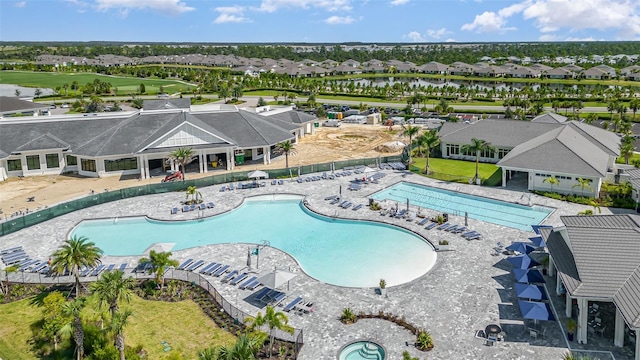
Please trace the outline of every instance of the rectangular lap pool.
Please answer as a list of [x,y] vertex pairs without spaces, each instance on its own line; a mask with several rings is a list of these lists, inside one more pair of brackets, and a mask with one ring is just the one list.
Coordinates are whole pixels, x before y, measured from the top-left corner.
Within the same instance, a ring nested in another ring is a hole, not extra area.
[[404,204],[409,200],[411,205],[432,209],[440,212],[463,216],[466,212],[470,218],[527,231],[531,231],[531,225],[540,224],[554,209],[540,206],[527,206],[445,190],[414,184],[401,182],[372,195],[373,199],[380,201],[386,199]]

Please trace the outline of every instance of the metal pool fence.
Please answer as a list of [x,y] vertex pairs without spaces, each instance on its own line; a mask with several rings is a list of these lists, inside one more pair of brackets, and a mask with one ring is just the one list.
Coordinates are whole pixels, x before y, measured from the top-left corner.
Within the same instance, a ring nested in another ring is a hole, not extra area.
[[[77,210],[118,200],[139,196],[187,190],[188,186],[204,187],[237,181],[247,181],[249,171],[225,173],[196,179],[188,179],[182,182],[176,182],[158,183],[98,193],[52,206],[30,213],[8,218],[0,224],[0,236],[5,235]],[[365,158],[306,165],[284,169],[265,170],[271,178],[282,178],[320,172],[327,172],[355,166],[371,165],[378,166],[383,163],[403,161],[401,156],[390,156],[388,157]]]

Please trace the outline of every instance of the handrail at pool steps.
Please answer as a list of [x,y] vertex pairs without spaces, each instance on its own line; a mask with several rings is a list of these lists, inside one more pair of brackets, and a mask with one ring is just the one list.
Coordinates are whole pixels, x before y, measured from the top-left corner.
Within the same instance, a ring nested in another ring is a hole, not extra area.
[[[213,284],[199,273],[185,270],[178,270],[174,268],[169,268],[164,274],[164,278],[168,280],[181,280],[197,285],[207,291],[215,300],[220,308],[240,323],[245,324],[247,319],[255,316],[244,312],[225,299],[215,288]],[[50,285],[55,284],[69,284],[75,282],[75,278],[69,275],[65,276],[49,276],[45,274],[24,271],[9,274],[9,280],[13,283],[21,283]],[[275,338],[285,341],[290,342],[295,344],[296,354],[300,349],[304,342],[303,329],[294,328],[294,333],[292,334],[282,330],[274,329]],[[132,277],[136,279],[155,279],[155,274],[147,271],[134,271],[138,268],[125,268],[123,271],[126,277]],[[81,278],[81,282],[84,283],[97,280],[100,275],[94,276],[88,275]]]
[[[4,219],[0,215],[0,237],[74,211],[110,202],[133,197],[169,192],[184,191],[190,186],[205,187],[232,182],[249,180],[248,175],[253,169],[247,171],[231,172],[195,179],[188,179],[184,181],[157,183],[91,194],[87,196],[44,208],[34,212]],[[401,156],[389,156],[387,157],[364,158],[307,165],[296,167],[265,170],[271,178],[289,177],[291,174],[295,177],[305,174],[342,169],[351,166],[361,166],[378,165],[384,163],[401,161]]]

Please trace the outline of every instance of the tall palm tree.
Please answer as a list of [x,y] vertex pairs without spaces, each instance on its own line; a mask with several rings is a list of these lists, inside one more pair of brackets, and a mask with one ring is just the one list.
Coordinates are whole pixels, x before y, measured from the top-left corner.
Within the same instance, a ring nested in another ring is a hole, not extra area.
[[10,294],[10,289],[9,274],[13,273],[18,271],[19,267],[18,265],[13,265],[9,266],[4,269],[5,274],[5,278],[4,287],[2,282],[0,279],[0,289],[5,295],[5,299],[8,299]]
[[426,159],[425,174],[429,175],[429,163],[431,150],[436,147],[440,144],[440,139],[438,133],[436,129],[432,129],[420,135],[417,140],[420,144],[426,148]]
[[627,142],[623,140],[621,144],[620,145],[620,155],[624,157],[625,160],[625,164],[628,165],[630,160],[634,153],[635,149],[634,143],[632,142]]
[[286,164],[286,168],[290,168],[289,167],[288,159],[289,155],[296,155],[297,153],[295,149],[295,144],[293,143],[289,140],[288,140],[278,144],[277,146],[285,155]]
[[100,306],[108,305],[112,319],[119,310],[119,302],[124,301],[129,302],[132,294],[132,289],[136,283],[133,278],[124,276],[124,272],[120,271],[108,271],[103,273],[100,279],[96,282],[90,285],[90,290],[97,298]]
[[476,169],[474,181],[479,179],[479,161],[480,153],[484,151],[491,151],[495,152],[496,148],[486,141],[481,139],[472,138],[470,144],[466,144],[461,147],[462,152],[469,154],[475,154]]
[[197,190],[196,186],[189,186],[187,189],[186,193],[187,199],[190,197],[192,198],[192,202],[190,203],[194,204],[199,203],[199,199],[203,198],[202,197],[202,194],[198,191]]
[[549,183],[551,188],[551,192],[553,192],[553,186],[555,185],[559,185],[561,181],[554,176],[550,176],[543,180],[543,182]]
[[593,191],[593,189],[590,184],[592,180],[588,179],[584,179],[579,177],[579,178],[576,179],[577,183],[578,184],[573,185],[572,188],[578,187],[578,185],[581,189],[583,199],[584,197],[584,190],[586,189],[590,189],[588,190]]
[[633,118],[635,121],[637,111],[640,110],[640,99],[636,98],[635,98],[631,100],[629,104],[629,108],[633,113]]
[[285,331],[291,334],[295,333],[293,327],[288,325],[288,317],[282,312],[276,312],[272,306],[267,306],[264,317],[260,311],[255,318],[249,320],[250,325],[250,329],[254,330],[266,324],[269,328],[269,341],[270,347],[269,352],[269,356],[271,356],[273,348],[274,330],[277,329]]
[[153,271],[156,275],[156,282],[161,285],[161,289],[164,288],[164,274],[167,268],[172,266],[174,267],[178,266],[178,262],[170,258],[172,254],[171,252],[156,252],[155,250],[151,250],[149,254],[149,258],[143,258],[139,260],[139,264],[150,264]]
[[113,314],[110,325],[107,330],[113,333],[114,339],[114,345],[119,352],[120,360],[125,360],[125,344],[124,329],[128,323],[128,319],[132,314],[131,310],[126,310],[126,311]]
[[421,128],[417,126],[407,125],[409,126],[404,127],[404,131],[402,132],[401,136],[407,136],[409,139],[408,151],[409,159],[409,165],[412,161],[411,152],[412,152],[413,138],[415,136],[418,134]]
[[71,321],[67,324],[65,326],[62,332],[67,334],[71,334],[73,338],[76,347],[75,350],[77,360],[82,360],[84,356],[84,331],[80,314],[86,303],[86,299],[82,297],[77,297],[74,301],[68,302],[63,306],[62,311],[63,315],[71,319]]
[[192,148],[179,148],[169,153],[169,159],[172,161],[177,162],[182,169],[182,177],[183,181],[186,180],[186,165],[192,162],[195,158]]
[[79,276],[79,270],[84,266],[91,268],[97,266],[100,262],[103,251],[97,247],[84,236],[77,237],[75,235],[69,239],[53,254],[52,258],[51,269],[58,275],[69,273],[75,277],[75,294],[78,298],[80,285]]

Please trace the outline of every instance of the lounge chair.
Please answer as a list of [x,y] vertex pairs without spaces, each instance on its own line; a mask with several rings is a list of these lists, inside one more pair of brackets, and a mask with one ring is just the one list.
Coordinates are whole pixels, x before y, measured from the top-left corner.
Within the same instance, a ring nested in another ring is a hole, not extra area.
[[246,280],[241,284],[239,285],[239,289],[244,289],[249,285],[251,285],[255,280],[256,282],[257,278],[258,277],[254,276]]
[[235,188],[234,183],[229,183],[227,187],[228,190],[235,190]]
[[324,200],[333,200],[339,197],[337,196],[339,195],[333,195],[331,196],[325,197]]
[[297,297],[283,308],[284,311],[287,312],[291,311],[294,307],[300,303],[303,299],[302,297]]
[[362,186],[360,184],[354,183],[352,183],[350,184],[348,189],[354,191],[356,191],[362,189]]
[[15,252],[22,250],[22,246],[16,246],[18,247],[9,248],[2,250],[0,250],[0,255],[4,255]]
[[349,208],[353,205],[352,204],[351,202],[347,202],[347,203],[343,205],[345,206],[341,206],[345,209],[348,209]]
[[455,224],[451,226],[443,229],[443,230],[448,232],[452,232],[458,228],[458,225]]
[[220,276],[227,271],[230,267],[230,265],[224,265],[220,267],[212,273],[210,274],[213,276],[218,277]]
[[48,265],[47,262],[43,262],[39,264],[31,269],[31,270],[33,273],[37,273],[39,272]]
[[212,202],[209,202],[205,205],[207,205],[207,208],[214,208],[215,206],[216,205]]
[[225,192],[227,190],[227,186],[225,185],[226,186],[222,186],[219,191],[221,192]]
[[39,265],[42,261],[40,260],[29,260],[21,265],[18,270],[20,272],[26,271],[28,269],[35,266]]
[[114,264],[109,264],[105,270],[103,271],[113,271],[116,265]]
[[190,206],[188,205],[183,205],[182,210],[182,212],[189,212],[190,210]]
[[245,280],[248,276],[248,274],[246,273],[242,273],[230,280],[229,283],[232,285],[238,285],[241,281]]
[[296,181],[299,183],[303,183],[303,182],[302,178],[298,177]]
[[401,218],[405,216],[404,215],[406,214],[406,209],[403,209],[401,210],[395,214],[396,219],[397,218]]
[[339,204],[337,205],[340,207],[344,207],[344,204],[345,206],[348,202],[349,201],[345,200],[343,201]]
[[188,266],[195,260],[191,258],[189,259],[188,259],[178,266],[177,270],[183,270]]
[[198,262],[193,263],[186,268],[185,270],[188,271],[193,271],[197,269],[203,265],[204,265],[205,261],[201,260],[196,261]]
[[273,290],[265,287],[255,293],[254,294],[255,299],[259,301],[261,301],[266,298],[268,293],[275,290]]
[[224,267],[224,265],[220,263],[216,263],[218,264],[215,264],[211,267],[204,273],[202,274],[207,275],[212,275],[218,270]]
[[277,183],[277,179],[276,181],[275,179],[271,181],[271,185],[276,185]]
[[190,206],[189,212],[190,211],[195,211],[198,207],[197,205],[193,204],[191,205]]
[[414,221],[416,218],[416,214],[412,212],[409,212],[405,217],[406,221]]
[[354,206],[352,210],[356,211],[362,208],[363,206],[363,204],[359,204],[355,206]]
[[443,230],[448,228],[452,226],[453,225],[448,223],[444,223],[440,225],[436,228],[439,230]]
[[425,218],[421,220],[418,223],[418,225],[422,226],[426,224],[429,220],[429,218]]
[[125,268],[126,270],[127,264],[128,263],[123,263],[119,266],[118,270],[124,272]]
[[41,274],[48,274],[50,270],[50,266],[48,265],[46,265],[46,266],[38,271]]
[[225,275],[221,281],[224,283],[231,281],[233,278],[239,274],[239,272],[238,270],[234,270]]
[[430,230],[436,227],[437,225],[438,227],[438,223],[434,222],[432,222],[426,226],[425,227],[426,230]]
[[0,257],[4,260],[10,260],[15,257],[17,257],[21,255],[26,255],[26,252],[22,250],[18,250],[18,251],[6,254]]
[[246,289],[249,290],[253,291],[254,290],[258,287],[262,285],[262,283],[257,279],[253,281],[253,282],[246,286]]
[[177,207],[173,207],[171,210],[171,214],[174,215],[178,213],[179,212],[179,208]]
[[467,236],[466,239],[469,240],[476,240],[481,238],[483,236],[479,233],[477,233],[470,236]]
[[341,198],[337,197],[331,201],[330,204],[333,205],[338,204],[336,203],[340,202],[340,199]]
[[284,180],[278,180],[278,185],[284,185]]
[[464,232],[468,230],[465,226],[461,226],[459,227],[453,231],[451,231],[452,233],[459,234]]
[[107,265],[101,264],[99,266],[92,271],[91,272],[89,276],[97,276],[102,272],[103,272]]
[[272,296],[270,294],[269,299],[270,299],[269,303],[274,306],[278,305],[286,296],[286,294],[282,292],[278,292],[278,293]]
[[200,271],[200,273],[203,274],[207,273],[208,270],[216,264],[216,262],[212,262],[204,266]]
[[322,172],[324,173],[322,174],[321,178],[325,180],[328,179],[328,176],[326,172]]

